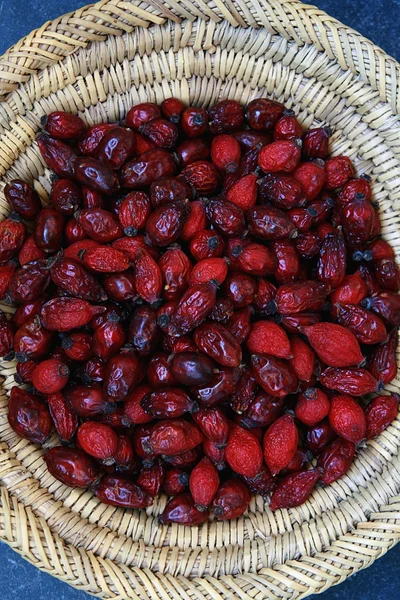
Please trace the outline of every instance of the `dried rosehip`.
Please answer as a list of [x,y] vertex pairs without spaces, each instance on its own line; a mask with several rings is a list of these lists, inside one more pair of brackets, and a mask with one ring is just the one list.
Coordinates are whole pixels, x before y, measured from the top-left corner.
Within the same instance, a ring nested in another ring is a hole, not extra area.
[[182,385],[194,386],[192,385],[205,385],[211,381],[216,371],[215,364],[211,358],[194,352],[181,352],[173,357],[169,364],[169,370],[175,380]]
[[79,427],[77,434],[77,438],[79,445],[86,453],[95,458],[102,461],[106,464],[113,464],[115,461],[114,457],[117,451],[118,443],[118,437],[112,428],[104,424],[91,421],[87,421]]
[[331,405],[329,413],[329,422],[334,431],[341,437],[354,443],[359,443],[365,437],[366,431],[366,421],[364,413],[361,407],[354,398],[348,395],[334,396],[331,401]]
[[348,471],[353,461],[355,453],[355,447],[354,443],[346,439],[338,438],[331,444],[323,449],[319,455],[317,464],[320,469],[322,469],[321,481],[326,485],[328,485],[340,478]]
[[373,297],[364,300],[362,305],[372,309],[376,313],[390,325],[393,326],[400,326],[400,295],[390,292],[385,292],[383,293],[379,293]]
[[228,439],[225,454],[227,462],[233,471],[246,477],[254,477],[261,472],[263,458],[263,454],[261,446],[258,440],[253,433],[237,425],[232,425]]
[[281,358],[287,359],[292,357],[290,343],[286,333],[280,326],[273,322],[264,320],[266,321],[258,321],[253,323],[248,337],[246,343],[248,349],[251,354],[267,354]]
[[50,197],[52,206],[64,216],[72,216],[82,203],[82,195],[78,185],[67,179],[57,179],[53,182]]
[[227,325],[230,332],[235,338],[239,344],[242,344],[247,338],[250,332],[251,325],[252,309],[249,305],[241,310],[235,311],[229,319]]
[[350,368],[344,369],[329,367],[321,373],[320,378],[321,383],[326,387],[344,394],[350,394],[354,396],[360,396],[378,391],[380,389],[380,385],[376,379],[366,370],[361,368]]
[[216,169],[212,163],[204,160],[198,160],[187,165],[181,172],[180,177],[182,177],[185,182],[194,187],[198,194],[205,195],[210,195],[216,191],[219,181],[219,176]]
[[89,387],[79,385],[66,388],[63,392],[63,395],[67,404],[73,412],[80,417],[85,418],[90,418],[114,410],[115,407],[108,402],[103,391],[102,387],[92,382]]
[[264,173],[285,172],[290,172],[294,170],[300,162],[301,154],[301,141],[295,140],[283,140],[279,141],[276,141],[262,148],[259,153],[258,158],[258,164]]
[[278,312],[284,315],[308,311],[321,311],[325,303],[326,298],[329,292],[329,287],[325,284],[309,280],[296,283],[290,283],[283,285],[279,288],[275,297],[275,301]]
[[157,301],[161,294],[162,288],[162,274],[160,268],[150,254],[142,249],[138,251],[134,265],[137,292],[141,298],[150,304]]
[[43,325],[47,330],[52,331],[66,332],[72,329],[80,328],[88,323],[94,315],[103,313],[106,309],[103,307],[90,305],[87,301],[76,298],[59,297],[51,300],[44,304],[40,312],[41,321]]
[[166,246],[176,241],[180,234],[188,215],[188,207],[184,202],[176,201],[160,207],[151,213],[146,222],[145,230],[150,243],[155,246]]
[[61,446],[50,448],[44,456],[44,460],[48,469],[52,476],[66,485],[76,488],[85,488],[90,486],[95,483],[99,476],[99,469],[94,460],[80,449]]
[[387,337],[386,329],[382,320],[370,311],[355,305],[335,305],[335,315],[339,323],[352,332],[361,343],[370,345],[383,342]]
[[229,330],[219,323],[204,323],[195,330],[193,336],[194,340],[200,351],[208,355],[221,365],[228,367],[238,367],[242,359],[242,352],[239,344]]
[[78,157],[76,153],[71,146],[65,144],[59,140],[50,136],[47,134],[42,134],[36,140],[42,157],[47,165],[56,175],[70,179],[74,179],[75,175],[75,162]]
[[120,177],[122,186],[129,189],[143,189],[149,186],[152,182],[160,177],[174,175],[176,168],[176,163],[173,156],[167,150],[159,148],[154,148],[143,153],[137,158],[125,164],[120,171],[121,177]]
[[289,140],[297,138],[301,138],[303,132],[300,124],[294,115],[293,111],[286,110],[281,118],[276,122],[274,129],[274,141],[283,140]]
[[359,270],[354,273],[355,274],[346,275],[339,286],[333,291],[330,297],[330,301],[334,306],[337,304],[346,305],[353,304],[355,305],[360,304],[363,299],[367,297],[368,293],[368,288]]
[[389,258],[387,259],[380,259],[375,262],[374,268],[375,276],[380,287],[385,290],[398,291],[400,287],[400,271],[394,259]]
[[376,347],[368,361],[368,369],[375,378],[386,385],[396,378],[398,369],[396,353],[398,344],[398,332],[395,327],[389,334],[387,341]]
[[280,508],[290,508],[298,506],[306,501],[312,493],[316,483],[320,477],[320,473],[318,469],[312,469],[314,470],[303,471],[289,475],[279,482],[275,490],[272,494],[269,506],[270,510],[274,511]]
[[50,350],[54,335],[51,331],[47,331],[42,325],[38,316],[38,315],[28,318],[20,328],[16,332],[14,338],[14,352],[15,350],[17,360],[24,360],[27,358],[37,360],[43,358]]
[[217,519],[224,520],[236,518],[242,515],[247,510],[251,497],[247,487],[243,482],[238,479],[234,478],[223,483],[218,490],[213,500],[211,508]]
[[318,423],[328,415],[330,408],[330,403],[327,395],[321,390],[317,388],[307,388],[303,393],[298,396],[298,398],[295,409],[296,418],[306,425],[313,426]]
[[44,401],[24,390],[14,386],[11,390],[8,407],[8,420],[11,427],[18,435],[33,442],[42,444],[49,438],[52,427],[52,422],[50,414]]
[[297,449],[299,436],[293,417],[287,414],[278,418],[267,430],[264,437],[263,443],[264,459],[272,474],[276,474],[287,466],[293,457]]
[[183,201],[192,199],[193,195],[193,189],[184,181],[176,177],[166,176],[158,178],[151,183],[150,188],[150,198],[152,207],[155,209],[175,201]]
[[197,138],[203,135],[207,131],[208,127],[208,116],[207,112],[203,109],[199,107],[189,107],[183,111],[180,121],[180,125],[181,129],[185,136],[189,138]]
[[105,291],[94,277],[87,272],[80,263],[72,259],[64,257],[56,261],[50,271],[52,281],[62,290],[75,297],[94,302],[104,302],[107,298]]
[[164,481],[165,470],[164,466],[159,459],[155,464],[149,467],[142,467],[136,482],[144,491],[154,498],[159,493]]
[[40,198],[38,194],[31,185],[19,179],[14,179],[7,184],[4,189],[4,194],[6,199],[14,212],[15,212],[25,219],[30,220],[34,219],[41,209],[42,207]]
[[363,358],[358,341],[351,331],[340,325],[324,322],[309,326],[303,327],[302,330],[308,338],[309,342],[321,360],[329,366],[336,367],[343,367],[361,364]]
[[179,302],[173,311],[171,317],[168,331],[170,335],[178,337],[190,332],[203,322],[211,311],[215,302],[216,294],[216,284],[212,281],[205,284],[196,284],[192,286],[184,293]]
[[176,523],[190,525],[198,525],[208,520],[209,514],[207,510],[198,510],[195,505],[194,500],[189,493],[182,493],[171,499],[166,506],[162,514],[159,518],[160,523],[164,524],[171,523]]
[[152,497],[135,484],[123,477],[117,477],[106,474],[93,489],[96,496],[105,504],[126,508],[144,508],[150,506],[153,501]]
[[143,228],[150,214],[151,210],[150,201],[148,195],[143,192],[131,192],[125,197],[118,210],[118,218],[123,228],[126,235],[133,236],[137,234],[138,230]]
[[48,408],[55,428],[62,442],[70,442],[77,430],[78,426],[78,420],[77,415],[72,412],[65,400],[62,393],[58,392],[47,397]]
[[185,391],[179,388],[168,387],[164,389],[158,389],[144,396],[140,403],[145,412],[153,417],[164,419],[168,418],[175,419],[182,416],[187,412],[192,412],[197,406],[195,402],[185,393]]
[[264,245],[242,240],[238,238],[233,238],[228,241],[227,255],[230,261],[230,265],[232,269],[246,272],[252,275],[265,276],[274,273],[277,266],[277,262],[272,252]]
[[257,206],[246,212],[247,223],[251,234],[258,238],[266,240],[277,240],[283,238],[292,238],[297,236],[297,230],[291,219],[281,210],[272,206]]
[[260,427],[267,427],[269,426],[280,417],[283,409],[284,401],[284,397],[281,398],[272,396],[262,391],[250,403],[245,412],[245,416],[241,420],[242,425],[249,428]]
[[325,237],[320,251],[320,255],[317,267],[318,271],[317,275],[319,280],[336,288],[342,283],[346,273],[346,249],[343,237],[339,234],[329,234]]
[[354,174],[354,169],[350,159],[346,156],[337,156],[328,159],[325,164],[326,177],[325,186],[328,189],[332,189],[342,187]]
[[303,135],[303,152],[310,158],[316,158],[325,159],[328,153],[329,145],[329,139],[332,134],[331,130],[327,127],[319,127],[321,128],[310,129]]
[[377,436],[385,430],[388,426],[397,416],[399,403],[399,398],[397,394],[389,395],[379,396],[372,399],[365,411],[366,427],[366,438],[371,439]]
[[324,419],[324,420],[312,427],[308,429],[305,442],[306,446],[312,453],[316,454],[320,452],[324,447],[335,439],[336,435],[329,423],[328,419]]
[[137,386],[141,378],[141,373],[140,362],[136,354],[130,351],[122,351],[110,359],[105,370],[104,385],[105,392],[109,401],[116,402],[121,401],[131,392],[133,388]]
[[324,162],[317,159],[313,162],[300,163],[293,173],[293,177],[301,184],[306,200],[309,202],[316,198],[324,185],[326,176],[324,166]]
[[68,140],[81,137],[85,132],[86,126],[82,119],[76,115],[61,111],[57,111],[51,113],[43,118],[42,124],[47,132],[52,136],[59,139],[64,139]]
[[44,394],[55,394],[61,390],[67,384],[70,372],[68,366],[59,360],[54,358],[52,358],[42,362],[37,366],[32,375],[32,382],[37,391]]
[[95,209],[81,210],[74,214],[77,221],[83,228],[88,237],[100,243],[105,244],[122,237],[123,233],[122,227],[114,215],[110,212],[100,208]]
[[215,257],[222,257],[224,253],[224,242],[222,237],[217,231],[204,229],[200,231],[191,239],[189,247],[194,258],[198,261],[208,258]]
[[344,206],[341,211],[340,215],[340,219],[344,234],[349,244],[355,247],[364,244],[375,236],[374,233],[375,224],[377,220],[377,216],[374,208],[370,202],[366,200],[363,195],[358,196],[356,195],[355,199]]
[[104,280],[103,280],[105,291],[109,298],[117,302],[124,302],[135,299],[137,298],[136,283],[136,279],[133,273],[128,271],[121,273],[111,273],[105,276]]
[[216,373],[210,383],[205,385],[194,388],[191,388],[190,393],[192,398],[196,399],[203,408],[210,408],[219,405],[224,400],[233,394],[240,378],[241,372],[239,368],[233,368],[221,367],[218,373]]
[[196,139],[186,139],[179,144],[176,149],[176,154],[180,164],[184,167],[198,161],[207,160],[210,156],[210,144],[208,140],[204,138],[198,138]]
[[128,269],[130,265],[128,258],[124,252],[111,247],[97,245],[97,247],[87,250],[83,254],[83,263],[92,271],[100,273],[116,273],[124,271]]
[[203,436],[197,427],[193,424],[187,421],[180,419],[172,419],[168,421],[159,421],[153,426],[149,440],[149,451],[158,454],[169,456],[185,452],[194,448],[203,442]]
[[252,101],[248,104],[245,115],[247,121],[251,129],[258,131],[267,132],[273,130],[279,118],[281,118],[285,109],[284,105],[278,102],[264,98],[260,98]]
[[21,267],[30,262],[36,260],[41,259],[46,257],[46,253],[42,250],[38,248],[34,240],[33,234],[26,238],[18,254],[18,260]]
[[233,131],[242,127],[244,120],[243,108],[236,100],[221,100],[209,110],[210,126],[211,131],[215,134],[219,134]]
[[205,511],[212,501],[219,487],[219,477],[217,469],[207,457],[204,457],[196,466],[190,474],[189,487],[191,493],[197,510]]

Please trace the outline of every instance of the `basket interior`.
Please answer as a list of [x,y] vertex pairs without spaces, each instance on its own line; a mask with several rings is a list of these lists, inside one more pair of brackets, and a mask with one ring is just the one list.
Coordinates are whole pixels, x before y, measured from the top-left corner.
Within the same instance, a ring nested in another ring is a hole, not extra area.
[[[263,28],[235,26],[224,20],[206,22],[199,19],[193,21],[156,23],[147,27],[136,27],[132,32],[92,43],[43,70],[13,91],[0,107],[0,169],[1,173],[0,220],[9,212],[2,190],[8,180],[18,177],[33,183],[45,202],[48,198],[50,172],[46,169],[34,139],[40,128],[40,117],[56,109],[78,113],[89,124],[122,119],[133,104],[146,100],[160,102],[168,96],[180,96],[186,103],[208,106],[223,98],[233,98],[244,104],[254,97],[266,96],[280,101],[293,110],[305,127],[327,124],[334,130],[331,148],[333,154],[346,154],[354,161],[358,175],[366,173],[372,177],[374,199],[378,202],[384,236],[393,246],[400,261],[400,213],[399,122],[389,103],[381,99],[381,90],[367,83],[349,69],[343,70],[336,60],[312,45],[303,45]],[[347,475],[329,487],[317,489],[308,502],[296,509],[271,512],[261,497],[253,497],[249,510],[242,518],[229,522],[212,521],[196,528],[173,525],[161,527],[156,519],[165,506],[166,498],[161,496],[147,511],[123,510],[102,504],[88,491],[68,488],[50,476],[42,459],[44,450],[15,435],[7,421],[7,392],[14,383],[15,365],[2,362],[0,372],[4,379],[0,393],[0,455],[2,461],[1,482],[22,505],[30,507],[36,516],[44,518],[49,528],[66,543],[88,551],[121,567],[134,567],[185,581],[185,593],[189,593],[188,582],[207,576],[221,580],[230,575],[241,578],[240,588],[229,587],[232,598],[247,588],[243,574],[251,573],[252,598],[257,595],[256,577],[265,575],[272,597],[284,597],[289,584],[295,596],[304,595],[303,585],[293,583],[289,562],[302,557],[305,578],[313,578],[312,563],[361,523],[368,521],[400,491],[400,417],[378,439],[371,441],[362,449]],[[358,545],[368,547],[370,536],[362,530],[356,542],[346,543],[330,556],[330,569],[341,568]],[[387,385],[387,392],[400,392],[400,378]],[[271,574],[269,569],[286,563],[288,571],[284,568]],[[56,445],[58,438],[54,435],[46,446]],[[2,310],[13,312],[12,306],[1,305]],[[369,560],[371,552],[365,551],[365,561]]]

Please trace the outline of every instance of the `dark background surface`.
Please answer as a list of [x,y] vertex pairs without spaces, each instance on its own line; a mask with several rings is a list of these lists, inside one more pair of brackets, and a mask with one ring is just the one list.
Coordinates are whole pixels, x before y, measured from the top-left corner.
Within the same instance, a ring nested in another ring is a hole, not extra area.
[[[398,41],[400,0],[317,0],[317,6],[367,37],[395,58],[400,59],[400,50]],[[84,592],[78,591],[33,567],[4,544],[0,543],[0,576],[1,588],[0,597],[4,600],[83,600],[90,597]],[[400,574],[400,544],[392,550],[368,569],[357,574],[339,586],[332,588],[320,596],[314,596],[312,600],[394,600],[399,598]],[[87,0],[0,0],[0,53],[34,29],[66,12],[70,12],[87,4]]]

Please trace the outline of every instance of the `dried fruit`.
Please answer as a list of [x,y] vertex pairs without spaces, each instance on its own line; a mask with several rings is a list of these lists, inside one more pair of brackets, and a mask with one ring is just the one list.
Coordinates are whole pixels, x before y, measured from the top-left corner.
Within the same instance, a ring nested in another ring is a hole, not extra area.
[[87,421],[78,427],[77,438],[79,445],[86,453],[95,458],[102,461],[106,464],[112,464],[116,461],[114,457],[117,451],[118,443],[118,436],[110,426],[92,421]]
[[238,479],[234,478],[222,483],[215,496],[211,508],[217,519],[222,520],[237,518],[241,516],[247,509],[251,498],[250,493],[244,483]]
[[288,475],[282,480],[278,484],[275,490],[272,494],[269,507],[273,511],[283,508],[292,508],[304,503],[310,496],[320,476],[320,472],[316,469],[305,471]]
[[80,449],[60,446],[50,448],[44,456],[44,460],[49,471],[55,478],[65,484],[75,488],[85,488],[94,484],[99,477],[99,469],[94,460]]
[[366,431],[366,418],[362,409],[355,399],[348,395],[343,395],[339,396],[334,396],[331,401],[331,405],[329,413],[329,422],[332,428],[339,436],[356,444],[360,442],[365,437]]
[[32,377],[32,382],[37,391],[44,394],[55,394],[61,390],[67,384],[70,372],[68,366],[56,358],[51,358],[40,363],[33,372]]
[[38,194],[31,185],[19,179],[15,179],[6,184],[4,191],[5,197],[13,211],[20,215],[23,219],[33,220],[42,208],[40,198]]
[[252,371],[256,380],[263,389],[269,394],[276,396],[283,397],[296,391],[298,386],[298,381],[290,363],[281,359],[266,355],[257,355],[255,354],[251,356]]
[[286,359],[291,358],[291,349],[289,340],[285,331],[280,326],[273,322],[267,320],[254,322],[251,327],[250,333],[246,341],[247,349],[253,354],[266,354]]
[[263,458],[263,452],[260,443],[253,433],[237,425],[232,425],[230,431],[225,452],[226,461],[233,471],[246,477],[254,477],[261,472]]
[[301,329],[307,336],[309,342],[321,360],[330,367],[343,367],[361,364],[363,360],[359,344],[356,337],[347,329],[340,325],[326,322],[304,327]]
[[77,415],[72,412],[64,398],[61,392],[57,392],[47,397],[48,407],[54,426],[62,442],[70,442],[77,431],[78,425],[78,420]]
[[310,426],[314,426],[328,416],[330,408],[330,403],[327,395],[321,390],[317,388],[307,388],[304,392],[299,395],[298,398],[295,409],[295,414],[297,419],[306,425]]
[[84,300],[76,298],[61,297],[52,299],[44,304],[40,312],[40,317],[43,325],[47,330],[54,331],[64,332],[84,326],[91,320],[94,315],[103,313],[106,309],[100,306],[94,306]]
[[399,403],[399,397],[395,394],[391,395],[378,396],[372,399],[365,411],[366,427],[366,438],[371,439],[377,436],[385,430],[388,426],[397,416]]
[[128,479],[123,477],[117,477],[109,475],[105,475],[93,489],[95,494],[103,503],[124,508],[144,508],[150,506],[153,501],[152,497],[144,491],[137,485],[133,483]]
[[169,501],[159,519],[160,523],[164,524],[171,523],[176,523],[190,525],[198,525],[208,520],[209,513],[205,510],[201,511],[196,508],[192,496],[188,493],[183,493],[176,496]]
[[217,469],[207,457],[204,457],[191,472],[189,480],[189,488],[193,498],[197,510],[205,511],[212,501],[219,487],[219,477]]
[[199,445],[203,440],[203,436],[196,426],[189,422],[181,419],[172,419],[168,421],[160,421],[153,426],[149,440],[149,450],[156,454],[161,454],[169,456],[181,453],[192,449]]
[[240,345],[226,327],[219,323],[204,323],[195,330],[193,336],[195,342],[200,351],[208,355],[220,364],[226,367],[238,367],[242,359],[242,353]]
[[264,459],[272,474],[274,475],[278,473],[288,465],[292,459],[297,449],[299,437],[297,429],[292,416],[287,414],[278,418],[267,430],[264,436],[263,445]]
[[12,429],[20,436],[33,442],[42,444],[49,438],[52,427],[52,420],[48,409],[44,401],[24,390],[14,386],[11,390],[8,408],[8,421]]
[[355,447],[354,443],[346,439],[338,438],[331,444],[323,449],[319,455],[317,464],[320,469],[322,469],[321,481],[326,485],[328,485],[340,478],[348,471],[353,461],[355,453]]

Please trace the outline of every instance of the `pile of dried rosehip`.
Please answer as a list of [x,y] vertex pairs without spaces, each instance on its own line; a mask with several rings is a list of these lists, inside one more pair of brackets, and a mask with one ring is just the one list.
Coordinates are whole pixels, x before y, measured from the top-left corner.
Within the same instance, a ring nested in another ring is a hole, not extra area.
[[[303,129],[293,114],[280,103],[264,98],[251,101],[245,110],[237,101],[223,100],[209,110],[184,106],[179,99],[169,98],[160,105],[146,102],[130,109],[123,125],[104,123],[88,128],[79,117],[60,112],[50,114],[37,141],[42,157],[54,173],[49,205],[44,208],[34,188],[20,180],[11,181],[4,190],[13,211],[0,225],[0,296],[19,307],[10,320],[0,313],[0,357],[17,360],[16,382],[32,385],[30,392],[15,385],[10,393],[9,422],[17,433],[33,442],[45,443],[54,427],[63,445],[49,449],[44,457],[51,475],[73,487],[91,487],[99,500],[116,506],[142,508],[149,506],[160,491],[172,496],[159,520],[197,525],[208,519],[211,510],[219,520],[240,517],[248,506],[251,492],[270,497],[270,509],[297,506],[307,499],[316,485],[333,483],[349,469],[359,443],[382,432],[397,415],[398,399],[395,395],[377,396],[367,404],[358,400],[379,391],[397,375],[396,351],[400,321],[400,275],[391,246],[380,238],[380,225],[368,177],[355,178],[352,163],[346,156],[328,157],[329,128]],[[25,220],[35,222],[30,235]]]

